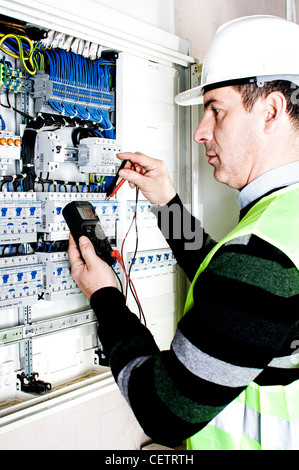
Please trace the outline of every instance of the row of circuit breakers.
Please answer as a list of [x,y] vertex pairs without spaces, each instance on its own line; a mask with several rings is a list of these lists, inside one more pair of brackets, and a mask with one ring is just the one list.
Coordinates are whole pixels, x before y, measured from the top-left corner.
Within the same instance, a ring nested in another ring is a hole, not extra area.
[[[63,207],[70,202],[76,200],[87,200],[92,203],[100,219],[105,233],[113,246],[117,242],[117,225],[120,217],[119,204],[115,197],[106,202],[104,193],[93,193],[77,192],[74,188],[72,192],[14,192],[4,191],[0,192],[0,246],[2,250],[0,260],[0,309],[34,304],[38,299],[56,300],[81,293],[71,276],[67,253],[62,244],[68,240],[69,232],[62,214]],[[98,171],[102,174],[114,175],[119,165],[116,154],[119,150],[114,140],[98,138],[82,139],[79,146],[78,165],[90,170],[89,165],[94,165],[95,157]],[[139,252],[133,260],[133,253],[127,253],[127,266],[131,266],[132,277],[146,277],[150,271],[152,277],[155,268],[158,275],[176,263],[169,248]],[[54,132],[44,132],[38,136],[36,146],[36,160],[43,160],[43,164],[56,166],[63,161],[62,157],[65,146]],[[3,166],[6,160],[8,165],[15,159],[20,159],[20,137],[2,133],[0,139],[5,139],[7,144],[0,146],[0,161]],[[151,205],[146,201],[138,201],[138,219],[147,220],[155,218],[151,212]],[[135,201],[126,201],[126,218],[131,220],[135,209]],[[11,146],[10,139],[14,142]]]

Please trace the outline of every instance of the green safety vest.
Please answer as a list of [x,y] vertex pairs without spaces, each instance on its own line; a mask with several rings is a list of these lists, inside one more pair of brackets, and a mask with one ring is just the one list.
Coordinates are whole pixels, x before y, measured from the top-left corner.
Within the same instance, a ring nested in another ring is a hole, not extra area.
[[[253,382],[232,402],[203,429],[187,440],[187,450],[275,450],[299,450],[299,379],[286,386],[260,386]],[[200,266],[191,285],[186,301],[185,313],[192,308],[194,302],[193,297],[193,288],[198,277],[207,266],[218,249],[227,242],[245,235],[253,234],[275,246],[287,255],[299,270],[299,182],[286,188],[277,191],[257,202],[235,228],[212,249]],[[289,357],[288,368],[299,367],[298,354],[294,354]],[[272,361],[271,365],[279,367],[283,360],[285,368],[285,358],[277,358]]]

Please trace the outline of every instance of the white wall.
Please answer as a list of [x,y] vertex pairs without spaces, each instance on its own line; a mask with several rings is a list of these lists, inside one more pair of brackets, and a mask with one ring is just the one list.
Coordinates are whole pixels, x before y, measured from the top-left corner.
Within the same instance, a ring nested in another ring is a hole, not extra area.
[[174,7],[173,0],[101,0],[93,0],[95,2],[135,18],[174,34],[175,25],[174,24]]
[[206,50],[211,40],[219,26],[224,23],[235,18],[243,16],[259,14],[267,14],[285,17],[285,0],[195,0],[174,0],[175,14],[175,34],[183,38],[190,40],[192,44],[191,54],[202,62]]

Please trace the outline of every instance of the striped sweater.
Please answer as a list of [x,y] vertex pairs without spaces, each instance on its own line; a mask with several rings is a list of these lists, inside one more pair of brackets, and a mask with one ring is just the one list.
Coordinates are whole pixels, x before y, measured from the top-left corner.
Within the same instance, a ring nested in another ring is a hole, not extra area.
[[[129,310],[121,293],[114,288],[100,289],[92,295],[91,304],[98,318],[98,333],[105,352],[109,357],[111,369],[117,383],[147,435],[157,442],[171,446],[175,445],[200,430],[242,392],[251,381],[264,385],[287,384],[299,378],[299,369],[278,368],[273,359],[292,354],[299,338],[299,273],[290,260],[276,248],[255,236],[251,235],[221,247],[194,286],[194,307],[180,320],[170,350],[160,352],[151,334]],[[174,231],[170,230],[165,234],[179,264],[191,281],[201,262],[215,243],[196,220],[185,209],[177,195],[167,206],[157,211],[158,223],[162,225],[163,218],[169,215],[169,208],[180,205],[181,211],[176,211],[176,224],[183,225],[188,219],[195,232],[201,236],[203,246],[196,250],[186,250],[186,238],[173,236]],[[252,204],[240,210],[242,219]]]

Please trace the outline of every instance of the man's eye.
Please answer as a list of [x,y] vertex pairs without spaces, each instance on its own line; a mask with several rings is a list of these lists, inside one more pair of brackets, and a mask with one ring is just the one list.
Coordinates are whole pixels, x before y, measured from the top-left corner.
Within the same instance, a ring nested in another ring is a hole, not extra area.
[[212,108],[213,111],[216,116],[218,115],[219,111],[220,110],[216,108]]

